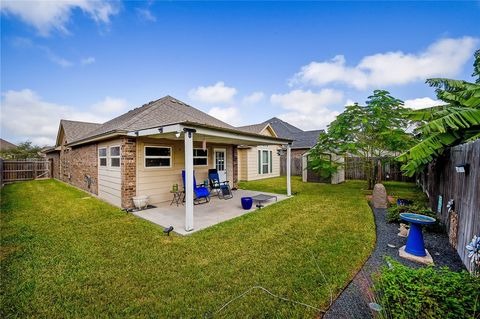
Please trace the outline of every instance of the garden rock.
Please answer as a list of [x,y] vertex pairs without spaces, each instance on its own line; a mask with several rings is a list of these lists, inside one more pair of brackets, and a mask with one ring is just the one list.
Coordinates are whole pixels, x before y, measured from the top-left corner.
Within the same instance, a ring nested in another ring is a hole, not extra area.
[[406,224],[402,223],[400,223],[400,227],[398,229],[399,231],[398,236],[403,237],[408,237],[408,229]]
[[374,187],[373,191],[372,202],[374,208],[387,208],[388,206],[388,200],[386,190],[383,184],[376,184]]

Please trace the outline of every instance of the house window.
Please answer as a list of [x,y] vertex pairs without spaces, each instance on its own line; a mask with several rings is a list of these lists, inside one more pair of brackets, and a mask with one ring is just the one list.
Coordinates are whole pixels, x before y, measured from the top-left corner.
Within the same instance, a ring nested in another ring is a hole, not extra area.
[[272,173],[272,151],[266,150],[258,150],[258,174],[265,174]]
[[171,147],[150,146],[146,146],[144,152],[145,156],[145,167],[171,167],[172,151]]
[[113,167],[120,167],[120,146],[113,146],[109,148],[110,154],[110,166]]
[[99,160],[99,165],[103,167],[106,167],[107,165],[107,148],[99,148],[98,152]]
[[193,151],[193,164],[196,166],[207,166],[208,164],[208,150],[206,149],[204,150],[200,148],[194,148]]
[[269,170],[269,154],[268,150],[263,150],[262,153],[262,174],[268,174]]

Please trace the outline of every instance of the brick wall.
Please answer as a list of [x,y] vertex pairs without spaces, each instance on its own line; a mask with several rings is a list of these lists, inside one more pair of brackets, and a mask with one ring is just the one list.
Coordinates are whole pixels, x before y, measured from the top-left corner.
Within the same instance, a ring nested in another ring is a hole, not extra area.
[[59,172],[59,179],[91,193],[98,194],[98,177],[97,144],[91,144],[75,147],[64,147],[65,141],[62,141],[62,145],[60,153],[59,164],[60,167]]
[[121,146],[121,167],[122,183],[121,187],[122,201],[122,208],[132,208],[133,204],[132,197],[136,196],[136,140],[133,138],[123,138]]

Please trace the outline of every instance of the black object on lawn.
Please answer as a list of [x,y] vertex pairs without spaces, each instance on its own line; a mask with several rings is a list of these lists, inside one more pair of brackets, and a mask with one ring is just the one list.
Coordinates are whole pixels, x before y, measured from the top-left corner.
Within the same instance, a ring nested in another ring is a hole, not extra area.
[[164,228],[163,232],[169,236],[171,231],[173,231],[174,227],[172,226],[167,227],[169,228]]

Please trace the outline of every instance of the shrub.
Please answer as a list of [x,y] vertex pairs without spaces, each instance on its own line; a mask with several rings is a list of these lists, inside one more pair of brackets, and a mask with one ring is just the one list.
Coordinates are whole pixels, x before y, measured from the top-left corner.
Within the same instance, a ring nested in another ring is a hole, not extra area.
[[390,258],[386,258],[391,267],[383,267],[380,275],[375,278],[374,290],[377,297],[377,301],[383,308],[381,317],[406,319],[447,318],[475,318],[480,312],[480,278],[472,275],[465,271],[459,272],[449,271],[446,267],[439,269],[428,267],[417,269],[412,269],[397,262]]
[[403,213],[410,211],[410,206],[402,206],[394,204],[395,205],[393,205],[387,209],[387,222],[391,223],[396,222],[400,222],[400,214]]

